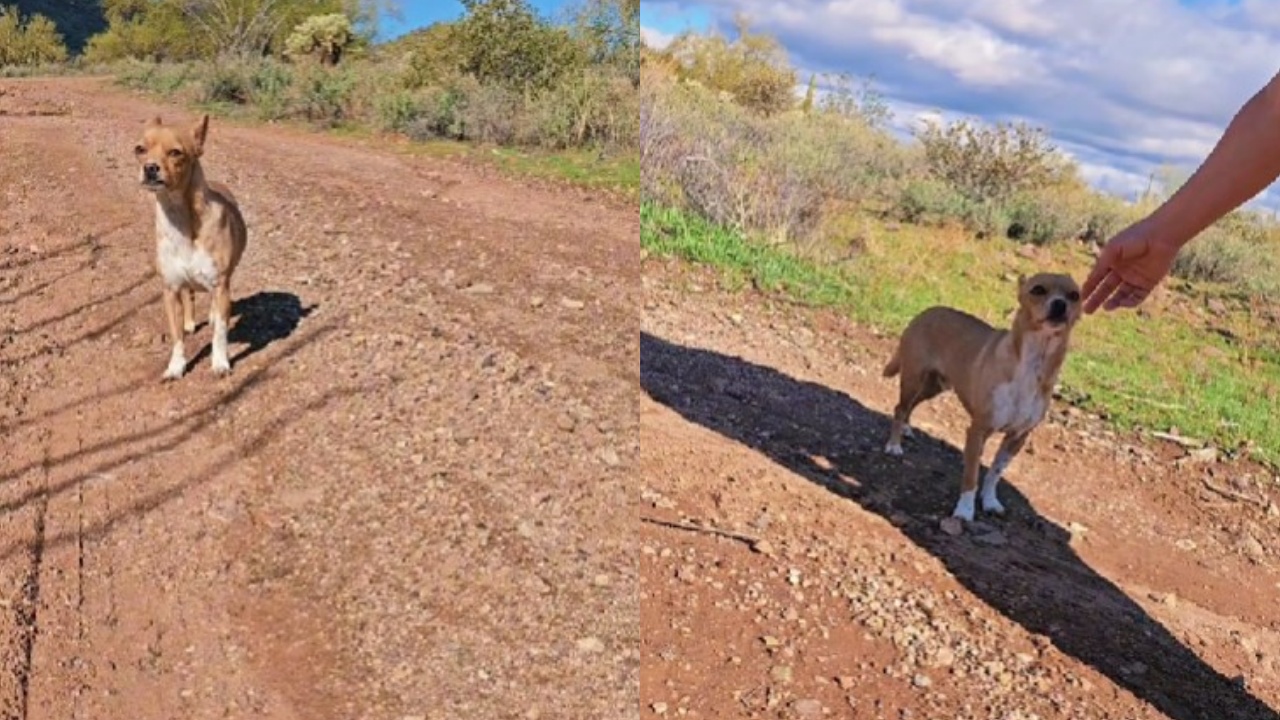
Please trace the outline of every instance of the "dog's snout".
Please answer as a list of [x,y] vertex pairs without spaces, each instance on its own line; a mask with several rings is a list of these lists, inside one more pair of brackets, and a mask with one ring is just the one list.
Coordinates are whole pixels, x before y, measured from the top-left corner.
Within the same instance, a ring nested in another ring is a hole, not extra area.
[[1049,311],[1049,317],[1057,319],[1065,318],[1067,311],[1067,304],[1065,300],[1061,298],[1055,298],[1050,302]]
[[159,176],[160,168],[159,164],[155,163],[148,163],[144,165],[144,173],[147,178],[156,178]]

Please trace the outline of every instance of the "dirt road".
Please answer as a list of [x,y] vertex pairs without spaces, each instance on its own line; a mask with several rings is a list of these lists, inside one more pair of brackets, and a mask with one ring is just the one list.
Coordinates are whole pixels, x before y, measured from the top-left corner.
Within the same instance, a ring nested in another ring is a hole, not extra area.
[[638,563],[618,529],[635,513],[627,482],[637,458],[637,211],[592,195],[507,181],[481,171],[291,129],[242,127],[214,119],[205,163],[208,174],[234,188],[250,224],[250,245],[235,282],[231,377],[217,380],[208,369],[208,326],[187,342],[193,370],[177,384],[159,383],[166,356],[148,198],[136,186],[130,151],[142,121],[158,111],[171,121],[194,117],[91,80],[0,81],[0,693],[0,718],[186,719],[255,717],[289,719],[634,718],[639,680]]
[[917,437],[900,459],[881,452],[897,388],[880,374],[892,343],[841,318],[749,294],[721,292],[710,274],[651,257],[643,262],[644,312],[641,337],[642,546],[641,551],[642,717],[727,718],[1096,719],[1260,720],[1280,717],[1279,495],[1272,475],[1245,462],[1214,462],[1208,453],[1153,439],[1113,433],[1097,421],[1060,406],[1010,469],[1000,495],[1010,513],[951,537],[939,522],[954,505],[965,416],[952,395],[916,412]]

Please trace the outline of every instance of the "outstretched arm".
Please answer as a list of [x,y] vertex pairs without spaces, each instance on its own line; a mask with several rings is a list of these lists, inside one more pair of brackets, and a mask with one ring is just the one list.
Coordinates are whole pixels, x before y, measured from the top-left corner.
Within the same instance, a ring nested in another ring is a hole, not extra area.
[[1204,162],[1179,190],[1148,216],[1121,232],[1108,243],[1083,287],[1086,312],[1092,312],[1105,303],[1107,309],[1138,306],[1157,284],[1166,277],[1179,250],[1200,232],[1259,193],[1280,176],[1280,73],[1242,106]]

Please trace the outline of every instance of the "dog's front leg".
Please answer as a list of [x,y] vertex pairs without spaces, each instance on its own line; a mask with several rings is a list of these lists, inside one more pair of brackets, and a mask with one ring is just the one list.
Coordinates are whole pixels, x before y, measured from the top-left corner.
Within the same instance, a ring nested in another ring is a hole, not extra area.
[[981,497],[982,505],[985,512],[1002,515],[1006,510],[998,500],[996,492],[997,486],[1010,462],[1021,450],[1030,433],[1007,433],[1002,441],[991,466],[983,479]]
[[180,289],[165,287],[163,295],[163,300],[170,338],[173,343],[170,360],[163,376],[164,380],[178,379],[185,373],[186,361],[183,341],[184,337]]
[[230,318],[231,304],[229,283],[224,280],[215,286],[213,299],[210,312],[210,321],[213,328],[211,353],[212,369],[215,374],[220,375],[230,373],[231,367],[228,352],[228,329]]
[[952,515],[965,521],[973,521],[975,512],[975,502],[977,491],[982,452],[991,433],[990,429],[974,423],[967,431],[964,452],[964,465],[960,497]]
[[186,288],[181,292],[181,296],[183,316],[183,331],[188,334],[195,332],[196,324],[194,318],[194,291],[190,288]]

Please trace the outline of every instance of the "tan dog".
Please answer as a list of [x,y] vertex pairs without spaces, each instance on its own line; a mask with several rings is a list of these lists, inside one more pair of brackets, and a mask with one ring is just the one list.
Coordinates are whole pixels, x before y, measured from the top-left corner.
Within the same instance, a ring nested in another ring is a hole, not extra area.
[[901,441],[914,407],[952,387],[972,420],[966,436],[961,494],[952,516],[972,522],[982,453],[991,434],[998,432],[1005,436],[982,485],[983,510],[998,514],[1005,512],[996,495],[996,486],[1012,458],[1020,451],[1031,431],[1043,420],[1051,401],[1051,394],[1068,349],[1069,335],[1080,316],[1080,289],[1071,277],[1058,274],[1037,274],[1029,279],[1019,278],[1019,306],[1011,330],[998,330],[972,315],[944,307],[929,308],[911,321],[903,335],[894,356],[883,371],[887,378],[901,373],[900,394],[885,452],[894,455],[902,455]]
[[209,317],[212,330],[212,372],[224,375],[232,370],[226,346],[231,307],[230,280],[247,244],[247,228],[232,194],[224,185],[206,180],[200,162],[207,136],[208,115],[191,129],[179,129],[164,125],[158,116],[146,124],[142,142],[135,147],[142,186],[155,194],[157,249],[157,269],[164,284],[164,307],[173,348],[163,379],[179,379],[185,371],[184,333],[194,332],[193,306],[195,289],[213,293]]

